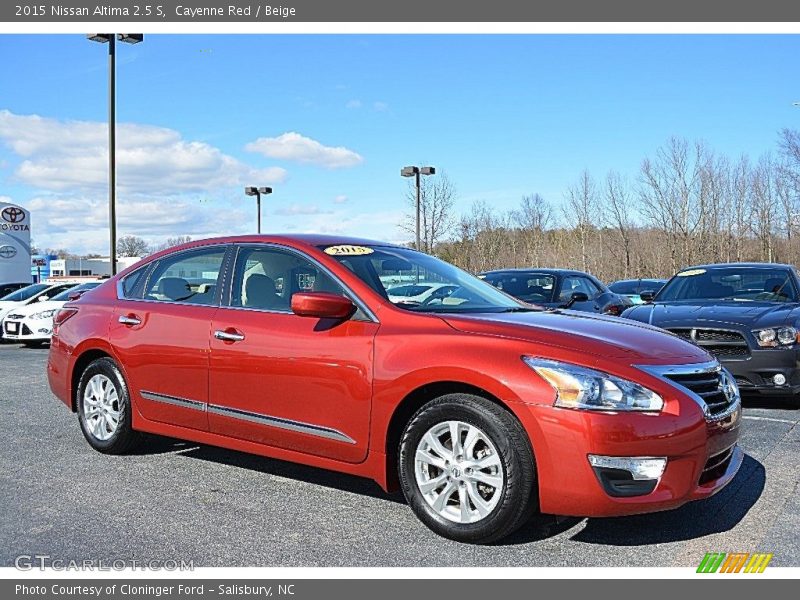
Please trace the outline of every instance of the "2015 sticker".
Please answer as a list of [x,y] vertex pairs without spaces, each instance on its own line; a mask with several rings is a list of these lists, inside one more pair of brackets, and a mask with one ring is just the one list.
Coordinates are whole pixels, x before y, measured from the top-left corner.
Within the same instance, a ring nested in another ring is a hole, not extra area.
[[324,252],[333,256],[358,256],[371,254],[375,251],[371,248],[363,246],[349,245],[337,245],[325,248]]

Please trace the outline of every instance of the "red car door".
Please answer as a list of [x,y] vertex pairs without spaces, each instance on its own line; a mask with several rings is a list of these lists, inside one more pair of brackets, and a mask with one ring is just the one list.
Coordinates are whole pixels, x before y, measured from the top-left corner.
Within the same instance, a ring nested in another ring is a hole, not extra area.
[[130,285],[123,281],[121,290],[123,297],[130,288],[132,297],[119,299],[108,335],[126,375],[135,408],[145,419],[207,431],[208,378],[211,322],[218,308],[218,282],[227,246],[218,245],[184,252],[158,260],[146,281]]
[[372,389],[374,340],[379,324],[362,309],[345,321],[329,321],[294,315],[290,309],[291,294],[298,291],[345,292],[321,267],[295,251],[268,245],[244,245],[239,248],[231,280],[230,306],[223,307],[215,314],[212,325],[209,414],[210,431],[267,445],[350,462],[361,462],[367,455]]

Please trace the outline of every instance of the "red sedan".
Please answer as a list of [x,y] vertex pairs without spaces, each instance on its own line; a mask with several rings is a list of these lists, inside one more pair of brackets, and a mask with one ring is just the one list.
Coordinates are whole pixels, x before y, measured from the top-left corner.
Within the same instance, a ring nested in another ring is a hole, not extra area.
[[[436,533],[461,541],[486,544],[510,534],[536,512],[581,516],[612,516],[663,510],[715,494],[735,476],[743,457],[737,443],[741,412],[738,388],[725,369],[703,350],[675,336],[640,323],[526,304],[441,260],[407,248],[363,240],[312,235],[231,237],[194,242],[156,254],[65,306],[57,316],[48,363],[51,390],[78,416],[84,436],[97,451],[122,454],[138,441],[140,432],[159,434],[373,478],[387,491],[400,487],[417,516]],[[392,287],[412,284],[441,287],[419,301],[391,294]]]

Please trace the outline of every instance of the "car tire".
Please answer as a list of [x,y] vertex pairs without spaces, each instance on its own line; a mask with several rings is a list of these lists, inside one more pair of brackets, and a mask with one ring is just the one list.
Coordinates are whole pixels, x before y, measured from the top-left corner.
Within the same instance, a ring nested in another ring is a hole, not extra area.
[[76,405],[81,429],[85,438],[94,449],[107,454],[122,454],[133,448],[140,440],[140,434],[132,429],[131,401],[128,387],[119,368],[111,358],[105,357],[91,362],[81,375],[77,389]]
[[[437,534],[457,541],[478,544],[488,544],[506,537],[523,525],[539,509],[535,462],[529,438],[521,425],[512,414],[492,401],[475,395],[458,393],[445,395],[424,405],[409,421],[402,436],[399,451],[399,477],[402,489],[408,503],[422,522]],[[453,453],[454,431],[458,446]]]

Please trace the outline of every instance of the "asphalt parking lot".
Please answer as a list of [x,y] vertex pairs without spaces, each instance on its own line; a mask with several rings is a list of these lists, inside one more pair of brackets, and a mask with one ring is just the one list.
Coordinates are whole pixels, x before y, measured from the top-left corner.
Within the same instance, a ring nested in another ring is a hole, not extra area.
[[742,446],[748,455],[736,479],[714,498],[665,513],[614,519],[541,519],[502,544],[490,547],[469,546],[439,538],[418,522],[400,496],[388,496],[370,481],[230,451],[151,437],[135,454],[115,457],[95,453],[82,438],[76,418],[50,393],[45,376],[46,350],[0,344],[0,515],[0,565],[11,566],[18,555],[39,553],[63,560],[190,560],[200,566],[696,566],[707,552],[774,552],[772,566],[800,566],[800,495],[798,491],[800,451],[800,410],[785,401],[745,400]]

